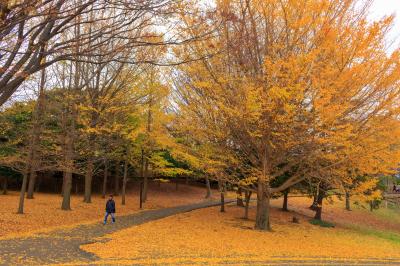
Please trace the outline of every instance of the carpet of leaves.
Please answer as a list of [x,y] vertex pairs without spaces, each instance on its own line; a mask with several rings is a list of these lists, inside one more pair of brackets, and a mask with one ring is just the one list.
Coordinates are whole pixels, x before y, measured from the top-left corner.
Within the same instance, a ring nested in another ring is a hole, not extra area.
[[[0,195],[0,237],[13,237],[23,235],[28,235],[32,233],[51,230],[58,228],[73,226],[81,224],[97,222],[102,220],[104,216],[105,202],[108,199],[104,199],[99,195],[92,195],[92,203],[83,203],[83,195],[73,195],[71,202],[72,211],[64,211],[60,209],[62,198],[59,194],[52,194],[36,193],[33,199],[25,199],[25,213],[21,215],[16,213],[19,199],[19,192],[12,191],[7,195]],[[200,187],[180,185],[177,192],[174,184],[161,184],[161,187],[155,184],[151,184],[148,196],[148,201],[144,204],[144,209],[155,209],[187,204],[198,202],[204,199],[205,189]],[[120,196],[115,197],[117,211],[117,215],[131,214],[139,211],[139,201],[137,188],[133,187],[126,196],[126,205],[122,206]]]
[[[321,257],[338,259],[343,258],[349,259],[374,258],[399,258],[400,244],[373,236],[364,235],[352,230],[339,226],[332,228],[324,228],[312,225],[308,221],[310,217],[292,212],[283,212],[274,207],[272,211],[273,232],[266,232],[253,230],[254,220],[242,220],[243,208],[229,205],[226,213],[220,213],[218,207],[198,210],[133,227],[105,236],[104,240],[80,247],[84,250],[95,254],[101,258],[100,264],[105,263],[129,264],[133,262],[141,264],[172,264],[185,262],[196,263],[214,263],[227,262],[271,260],[278,258],[301,258],[310,260]],[[291,222],[294,214],[300,219],[299,225]],[[250,217],[255,218],[255,206],[250,211]]]
[[[400,210],[394,211],[389,211],[385,209],[383,203],[380,209],[371,212],[368,206],[364,205],[358,205],[352,204],[351,211],[346,211],[345,206],[344,199],[340,199],[336,197],[331,197],[328,201],[324,201],[322,219],[344,226],[349,225],[354,225],[372,228],[378,230],[387,230],[400,233]],[[311,205],[312,199],[307,197],[289,197],[289,209],[298,213],[311,217],[314,215],[314,211],[308,208]],[[271,206],[280,207],[282,203],[282,198],[272,200]],[[386,217],[388,213],[393,215],[389,217]]]

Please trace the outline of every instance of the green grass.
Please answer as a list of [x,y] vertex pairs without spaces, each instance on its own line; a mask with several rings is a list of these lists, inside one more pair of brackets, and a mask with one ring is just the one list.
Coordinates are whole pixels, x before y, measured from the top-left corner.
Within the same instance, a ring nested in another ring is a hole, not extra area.
[[390,241],[400,245],[400,234],[395,232],[379,230],[367,227],[348,225],[347,227],[363,235],[367,235]]
[[[365,205],[356,204],[352,204],[352,208],[354,212],[354,215],[357,215],[357,212],[365,212],[369,213],[379,219],[384,221],[388,221],[395,224],[400,224],[400,208],[390,203],[387,209],[382,205],[377,209],[370,212],[369,207]],[[400,245],[400,233],[391,231],[381,230],[358,224],[346,224],[345,227],[359,234],[364,235],[375,237],[379,239],[386,240]],[[344,203],[341,201],[336,201],[332,204],[339,208],[344,208]],[[311,220],[310,223],[322,226],[324,226],[317,222],[319,221]]]
[[[380,230],[365,226],[352,224],[352,225],[347,224],[346,227],[358,233],[365,235],[373,236],[381,239],[388,240],[397,244],[400,244],[400,233],[395,232],[391,231]],[[391,222],[395,224],[400,222],[400,210],[398,207],[389,205],[387,209],[383,205],[378,209],[371,212],[368,208],[363,208],[359,205],[353,205],[354,211],[367,212],[378,218],[382,220]]]
[[323,227],[332,228],[336,226],[333,223],[326,221],[313,219],[309,221],[311,224],[321,226],[319,227]]
[[396,222],[400,222],[400,209],[396,208],[384,208],[382,207],[378,209],[373,211],[373,214],[378,217],[384,219],[382,220],[390,221],[396,223]]

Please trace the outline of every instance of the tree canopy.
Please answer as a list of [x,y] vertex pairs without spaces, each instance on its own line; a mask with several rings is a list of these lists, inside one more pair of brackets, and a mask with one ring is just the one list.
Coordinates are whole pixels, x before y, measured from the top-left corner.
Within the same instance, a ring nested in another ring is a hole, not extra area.
[[[255,228],[270,230],[269,211],[270,198],[292,187],[307,183],[324,190],[337,189],[349,195],[365,196],[364,201],[379,198],[378,181],[381,176],[396,173],[400,156],[399,102],[400,98],[400,49],[388,52],[386,38],[393,24],[393,15],[373,22],[368,19],[371,0],[319,0],[305,1],[245,0],[218,0],[214,2],[149,0],[136,2],[128,1],[6,1],[0,5],[1,70],[0,75],[0,164],[18,171],[24,176],[21,192],[21,206],[27,187],[31,197],[37,171],[63,171],[63,209],[70,209],[71,182],[77,175],[85,178],[85,202],[90,203],[93,179],[103,170],[107,177],[108,163],[114,164],[116,174],[124,163],[123,185],[127,183],[128,167],[144,182],[144,200],[147,200],[147,180],[161,177],[172,178],[188,176],[216,180],[222,188],[228,185],[257,193],[257,214]],[[35,83],[37,96],[34,100],[23,99],[11,104],[9,100],[14,92]]]

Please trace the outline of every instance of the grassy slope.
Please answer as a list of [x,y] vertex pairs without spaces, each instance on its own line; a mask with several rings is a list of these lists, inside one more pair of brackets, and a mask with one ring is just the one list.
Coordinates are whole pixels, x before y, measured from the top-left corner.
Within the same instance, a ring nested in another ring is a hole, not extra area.
[[[382,207],[371,212],[367,206],[352,204],[352,211],[346,211],[344,208],[345,203],[341,200],[334,198],[324,204],[323,219],[328,222],[336,224],[340,227],[350,229],[363,235],[369,235],[394,242],[400,245],[400,209],[394,206],[390,206],[387,208]],[[305,197],[301,198],[294,197],[289,199],[289,208],[297,212],[305,215],[311,218],[314,213],[307,208],[310,204],[311,199]],[[279,208],[281,201],[280,199],[272,201],[273,206]]]
[[[381,208],[372,212],[365,209],[360,209],[360,207],[355,207],[355,212],[367,213],[373,217],[377,219],[382,222],[382,226],[376,227],[370,225],[366,225],[361,221],[355,224],[345,224],[345,226],[361,233],[365,235],[371,235],[383,239],[392,241],[396,243],[400,244],[400,230],[395,228],[397,224],[400,229],[400,209],[396,208]],[[394,225],[394,227],[383,228],[387,223]]]

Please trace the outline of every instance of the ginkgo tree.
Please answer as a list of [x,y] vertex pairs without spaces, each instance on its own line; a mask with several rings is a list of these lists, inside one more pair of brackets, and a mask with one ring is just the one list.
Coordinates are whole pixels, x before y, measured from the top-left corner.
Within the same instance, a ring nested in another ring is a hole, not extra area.
[[147,201],[150,174],[157,174],[166,177],[176,177],[186,175],[190,175],[191,171],[177,165],[178,161],[184,162],[188,159],[183,150],[181,145],[176,140],[171,127],[174,118],[174,114],[168,110],[170,103],[169,97],[170,95],[170,88],[164,84],[160,71],[155,67],[148,67],[145,71],[137,88],[141,91],[143,97],[140,101],[139,113],[140,121],[137,135],[132,141],[136,142],[136,146],[140,149],[140,174],[143,180],[143,201]]
[[[371,23],[367,22],[368,2],[354,0],[294,1],[233,1],[217,1],[215,10],[204,12],[199,11],[197,16],[183,16],[182,30],[189,36],[205,30],[209,25],[220,24],[219,30],[207,40],[190,44],[174,52],[183,59],[193,54],[205,59],[177,67],[176,74],[180,79],[176,87],[186,100],[179,102],[182,115],[188,117],[194,131],[200,131],[211,142],[221,144],[227,149],[249,161],[251,168],[249,176],[254,177],[257,194],[257,211],[255,228],[260,229],[270,229],[269,214],[269,200],[274,193],[280,192],[311,176],[333,184],[344,175],[334,174],[350,156],[355,162],[354,168],[369,163],[365,173],[371,170],[394,169],[398,160],[397,137],[383,138],[380,134],[367,135],[373,129],[381,129],[389,120],[392,126],[386,128],[385,134],[398,137],[398,108],[400,71],[398,50],[388,55],[384,46],[384,39],[394,19],[390,17]],[[272,187],[270,183],[293,167],[297,170],[280,186]],[[392,154],[393,158],[382,165],[383,158],[376,156],[384,153]],[[363,156],[354,156],[354,151],[363,152]],[[203,26],[192,28],[203,20]]]
[[[350,196],[368,201],[379,198],[376,188],[379,176],[393,173],[397,168],[400,157],[399,134],[400,50],[388,51],[384,41],[394,21],[391,16],[372,22],[368,18],[370,0],[316,0],[302,1],[253,0],[177,1],[152,0],[133,4],[128,1],[115,2],[110,7],[106,1],[61,2],[53,14],[66,14],[52,22],[50,12],[57,1],[33,2],[37,15],[22,12],[25,4],[1,4],[5,47],[10,48],[1,62],[4,72],[0,79],[0,105],[4,103],[22,83],[41,69],[47,97],[39,97],[35,113],[32,102],[2,108],[0,132],[1,136],[0,165],[16,168],[23,173],[22,204],[29,176],[31,193],[35,184],[36,173],[45,168],[63,173],[63,210],[71,210],[71,184],[84,175],[85,183],[84,202],[91,202],[92,181],[104,163],[103,196],[107,191],[108,165],[114,168],[115,193],[119,193],[122,172],[122,203],[124,204],[129,173],[138,173],[144,185],[143,200],[147,200],[149,180],[153,177],[175,178],[192,175],[206,179],[210,193],[210,178],[219,183],[222,202],[226,185],[245,190],[247,208],[251,193],[257,193],[256,229],[270,230],[269,200],[305,180],[316,187],[316,218],[321,219],[322,203],[329,189],[341,190]],[[8,121],[8,115],[15,117],[27,108],[34,119],[19,116],[21,121]],[[14,41],[27,30],[37,28],[36,21],[44,24],[27,35],[20,43]],[[165,22],[168,29],[168,35],[158,25]],[[16,19],[14,11],[30,23]],[[96,6],[104,11],[95,13]],[[46,37],[46,31],[56,30]]]

